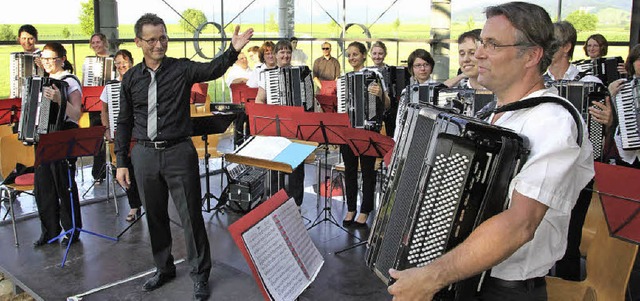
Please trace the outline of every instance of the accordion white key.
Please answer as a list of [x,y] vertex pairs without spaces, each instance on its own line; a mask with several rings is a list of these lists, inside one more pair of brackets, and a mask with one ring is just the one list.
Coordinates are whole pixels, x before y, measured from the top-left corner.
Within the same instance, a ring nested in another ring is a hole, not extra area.
[[115,137],[115,133],[117,125],[118,117],[120,109],[120,91],[121,83],[118,81],[111,81],[105,86],[107,98],[108,112],[109,123],[110,125],[109,130],[111,137]]
[[638,79],[634,79],[623,84],[620,89],[615,98],[615,106],[619,121],[619,129],[622,142],[622,148],[625,150],[631,150],[640,149],[640,83]]
[[18,98],[22,97],[25,78],[38,75],[42,76],[45,72],[40,68],[35,64],[35,60],[38,56],[37,54],[22,52],[14,52],[10,54],[10,98]]
[[108,82],[115,79],[114,59],[111,57],[105,57],[89,56],[85,58],[84,63],[82,68],[83,74],[82,82],[83,86],[104,86]]
[[264,70],[265,90],[267,98],[265,103],[276,105],[299,106],[304,107],[308,112],[314,108],[314,94],[311,70],[306,66],[290,66]]

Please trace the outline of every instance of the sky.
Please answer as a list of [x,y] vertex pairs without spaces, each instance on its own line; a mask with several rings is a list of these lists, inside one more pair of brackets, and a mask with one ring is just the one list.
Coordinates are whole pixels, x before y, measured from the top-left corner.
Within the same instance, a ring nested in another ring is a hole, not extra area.
[[[139,16],[147,12],[156,13],[168,23],[178,23],[179,17],[169,6],[174,7],[179,13],[188,8],[195,8],[203,11],[209,20],[220,23],[222,6],[224,4],[225,24],[247,7],[235,22],[261,23],[273,14],[277,22],[279,0],[255,0],[250,6],[251,0],[117,0],[119,19],[119,24],[133,24]],[[81,9],[80,0],[31,0],[27,1],[12,1],[12,9],[0,10],[0,19],[3,23],[18,24],[28,23],[37,24],[70,24],[79,23],[78,18]],[[379,22],[386,23],[393,22],[397,17],[403,22],[427,22],[430,9],[430,1],[426,0],[348,0],[346,13],[347,23],[371,23],[389,7],[392,6]],[[343,0],[295,0],[296,10],[296,23],[326,23],[330,20],[327,13],[341,22]],[[473,0],[478,4],[493,4],[507,2],[500,0]],[[457,5],[465,5],[469,0],[454,1],[453,6],[454,11]],[[14,12],[28,12],[20,15]]]

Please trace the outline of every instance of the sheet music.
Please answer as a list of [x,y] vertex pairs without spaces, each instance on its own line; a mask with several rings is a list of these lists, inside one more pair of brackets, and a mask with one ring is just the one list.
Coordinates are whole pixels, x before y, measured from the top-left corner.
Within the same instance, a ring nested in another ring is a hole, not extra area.
[[289,139],[282,137],[258,136],[253,136],[253,138],[250,142],[245,144],[236,154],[242,156],[268,160],[272,161],[281,151],[291,144],[291,142]]
[[295,300],[317,276],[324,261],[321,255],[309,237],[293,199],[289,199],[286,203],[248,230],[242,234],[243,239],[251,257],[270,295],[276,300]]

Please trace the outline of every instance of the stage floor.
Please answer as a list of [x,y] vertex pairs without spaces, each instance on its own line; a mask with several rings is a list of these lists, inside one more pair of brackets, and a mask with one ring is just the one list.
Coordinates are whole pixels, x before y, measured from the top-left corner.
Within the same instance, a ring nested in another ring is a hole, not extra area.
[[[77,244],[72,244],[64,267],[60,266],[65,250],[57,243],[37,248],[32,247],[32,243],[40,235],[40,224],[32,197],[22,196],[16,204],[17,224],[20,246],[14,246],[11,223],[5,220],[0,226],[2,241],[0,245],[0,271],[20,288],[38,300],[189,300],[193,298],[193,283],[189,277],[183,236],[175,207],[169,204],[172,231],[174,235],[173,253],[177,268],[177,278],[156,291],[146,293],[140,288],[144,282],[154,271],[146,222],[144,217],[123,233],[124,229],[131,224],[124,220],[129,208],[123,192],[119,189],[117,203],[121,214],[117,215],[113,199],[106,200],[106,182],[91,189],[90,168],[86,167],[77,177],[82,195],[89,190],[82,202],[83,229],[109,236],[121,235],[119,241],[115,242],[84,233]],[[364,264],[365,247],[361,246],[336,255],[335,252],[358,243],[357,237],[364,239],[368,237],[369,229],[351,230],[347,232],[326,220],[308,231],[313,241],[325,259],[325,263],[316,279],[298,300],[391,300],[386,287]],[[247,264],[227,231],[227,227],[242,216],[228,210],[221,214],[203,212],[211,246],[213,266],[209,281],[211,292],[211,300],[262,300],[262,296]],[[306,165],[305,199],[301,210],[306,224],[310,225],[322,212],[323,202],[317,200],[317,168],[313,165]],[[640,265],[637,261],[632,275],[629,300],[640,300]],[[339,196],[332,200],[332,215],[337,222],[341,221],[346,211],[346,205]],[[220,195],[220,175],[210,177],[213,194]],[[3,217],[9,203],[3,202],[0,213]],[[335,161],[335,156],[331,156],[329,162]]]

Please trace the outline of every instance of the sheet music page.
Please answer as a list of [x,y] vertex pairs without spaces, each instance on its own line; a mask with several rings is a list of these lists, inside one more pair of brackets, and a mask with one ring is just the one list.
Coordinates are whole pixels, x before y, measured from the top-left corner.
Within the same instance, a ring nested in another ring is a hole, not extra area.
[[288,138],[281,137],[257,136],[253,136],[253,138],[250,142],[246,144],[235,153],[238,155],[248,157],[268,160],[272,161],[281,151],[291,144],[291,142]]
[[[259,273],[269,294],[276,300],[295,300],[308,286],[317,275],[323,263],[322,257],[311,241],[292,198],[282,206],[241,235],[255,266]],[[304,244],[305,237],[308,243]]]

